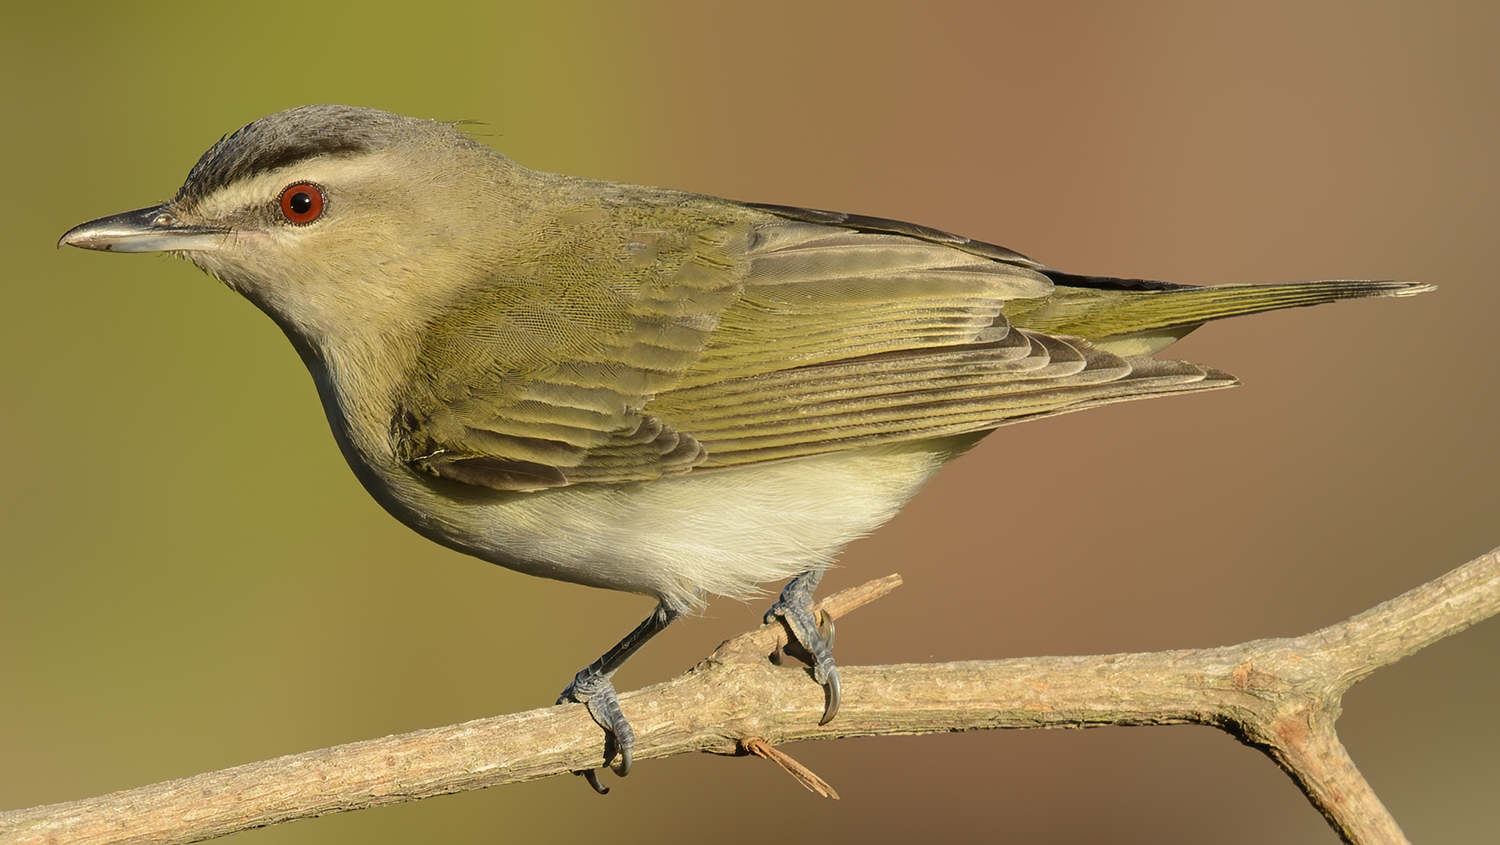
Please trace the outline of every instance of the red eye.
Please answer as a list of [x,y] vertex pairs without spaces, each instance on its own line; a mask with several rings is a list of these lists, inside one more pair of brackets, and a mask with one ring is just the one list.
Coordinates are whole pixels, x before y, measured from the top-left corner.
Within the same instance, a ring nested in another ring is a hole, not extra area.
[[296,183],[284,189],[279,198],[279,207],[285,218],[293,224],[303,225],[311,223],[318,219],[323,212],[325,200],[322,190],[316,185],[309,183]]

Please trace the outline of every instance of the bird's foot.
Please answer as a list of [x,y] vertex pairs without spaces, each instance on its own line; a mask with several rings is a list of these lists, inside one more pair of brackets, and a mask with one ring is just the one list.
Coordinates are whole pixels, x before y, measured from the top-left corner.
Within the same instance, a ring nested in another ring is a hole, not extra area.
[[[631,769],[634,740],[633,730],[623,714],[617,693],[608,675],[591,665],[579,672],[558,699],[557,704],[572,702],[584,703],[594,721],[605,730],[604,758],[608,766],[620,777],[628,775]],[[574,773],[583,776],[598,794],[606,794],[610,791],[600,783],[597,769]],[[617,752],[619,760],[615,762]]]
[[783,590],[779,599],[764,616],[767,623],[778,617],[785,622],[792,636],[810,658],[814,679],[825,688],[825,710],[819,724],[827,724],[838,714],[841,698],[841,689],[838,672],[832,654],[834,638],[834,621],[825,613],[820,612],[822,625],[812,612],[813,594],[822,573],[814,571],[797,576]]

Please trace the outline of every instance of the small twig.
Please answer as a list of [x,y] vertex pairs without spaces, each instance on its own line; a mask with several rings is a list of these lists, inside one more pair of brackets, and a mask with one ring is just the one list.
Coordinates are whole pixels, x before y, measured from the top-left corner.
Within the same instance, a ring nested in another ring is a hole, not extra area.
[[[754,663],[763,661],[766,656],[783,648],[788,644],[786,626],[773,622],[727,640],[720,645],[704,663]],[[892,574],[830,595],[819,602],[813,609],[836,620],[890,593],[903,584],[900,574]]]
[[775,763],[790,775],[808,790],[823,797],[838,800],[840,795],[826,781],[785,753],[773,747],[763,739],[758,737],[751,737],[742,741],[742,745],[749,753]]
[[[765,659],[783,637],[781,625],[766,626],[731,640],[683,677],[620,697],[637,731],[636,761],[695,751],[740,755],[752,738],[767,747],[804,739],[928,733],[978,729],[1176,724],[1212,724],[1265,751],[1290,774],[1346,842],[1376,845],[1404,842],[1399,828],[1356,770],[1332,730],[1345,689],[1371,672],[1500,611],[1500,549],[1405,594],[1329,628],[1296,638],[1262,640],[1215,649],[1077,657],[1049,657],[939,664],[841,667],[845,703],[836,721],[820,727],[823,693],[803,669],[778,668]],[[323,749],[75,802],[0,813],[0,843],[187,843],[300,818],[551,776],[598,764],[601,736],[582,706],[566,705]],[[828,598],[822,607],[835,618],[889,591],[899,580],[884,579]]]

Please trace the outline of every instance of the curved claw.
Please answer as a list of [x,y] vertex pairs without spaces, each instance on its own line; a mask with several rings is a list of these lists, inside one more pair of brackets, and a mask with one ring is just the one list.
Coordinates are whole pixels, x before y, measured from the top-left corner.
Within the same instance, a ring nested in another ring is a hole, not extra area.
[[[836,665],[829,663],[824,686],[826,695],[825,710],[819,722],[820,726],[828,724],[835,718],[839,710],[841,701],[841,685]],[[819,632],[823,637],[827,649],[831,652],[834,645],[836,629],[834,618],[825,610],[819,610]]]
[[819,613],[820,618],[819,627],[819,633],[822,634],[827,648],[831,651],[834,645],[836,627],[834,618],[825,610],[820,608]]
[[622,742],[618,731],[614,735],[616,744],[618,748],[618,762],[611,760],[610,767],[618,777],[625,777],[630,773],[633,761],[633,731],[626,722],[624,728],[627,741]]
[[832,721],[838,713],[841,701],[841,685],[836,667],[831,667],[824,685],[826,696],[824,713],[818,725],[825,725]]
[[603,795],[607,795],[610,791],[608,787],[603,786],[598,777],[597,770],[591,770],[578,771],[573,774],[584,777],[593,790],[598,794]]

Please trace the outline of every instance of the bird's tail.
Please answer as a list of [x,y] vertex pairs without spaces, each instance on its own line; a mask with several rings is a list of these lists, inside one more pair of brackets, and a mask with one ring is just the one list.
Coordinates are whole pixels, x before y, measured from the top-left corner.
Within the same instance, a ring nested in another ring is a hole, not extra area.
[[1044,271],[1056,285],[1053,295],[1045,299],[1007,303],[1006,316],[1012,324],[1026,329],[1085,338],[1108,351],[1123,355],[1154,354],[1206,322],[1229,317],[1356,298],[1414,295],[1434,289],[1431,285],[1404,281],[1340,280],[1253,285],[1189,286],[1150,281],[1074,275],[1048,269]]

